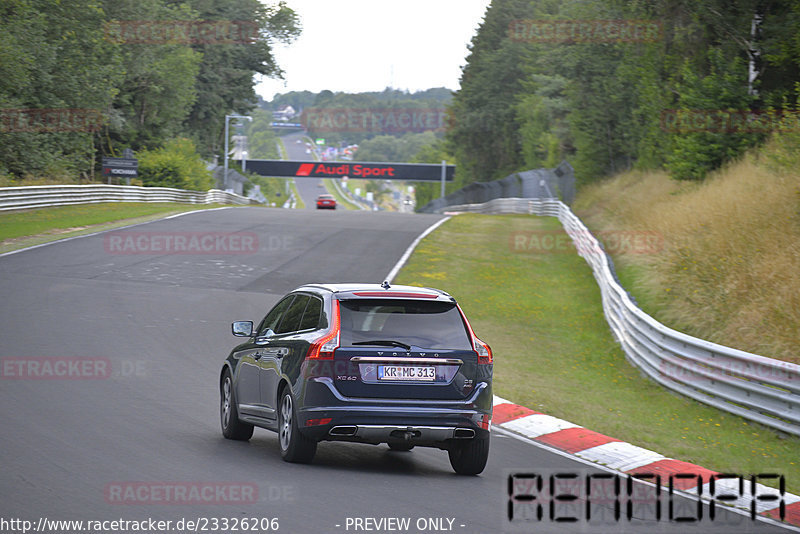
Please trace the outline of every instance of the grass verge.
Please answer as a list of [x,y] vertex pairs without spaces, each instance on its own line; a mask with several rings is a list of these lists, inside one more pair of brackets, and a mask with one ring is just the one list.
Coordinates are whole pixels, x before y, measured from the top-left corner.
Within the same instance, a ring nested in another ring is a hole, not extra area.
[[296,204],[295,209],[305,209],[305,204],[302,198],[297,189],[295,180],[293,178],[290,182],[290,187],[294,195],[295,200]]
[[800,494],[800,439],[784,437],[775,431],[670,392],[641,376],[638,370],[628,363],[611,333],[603,315],[599,290],[588,265],[568,247],[542,252],[515,252],[513,245],[517,236],[551,236],[563,232],[557,219],[531,216],[490,216],[470,214],[453,218],[422,241],[398,276],[397,283],[439,287],[456,296],[479,336],[491,345],[495,354],[494,379],[495,393],[514,402],[680,460],[692,462],[714,470],[745,475],[772,472],[785,474],[788,490]]
[[324,179],[325,187],[328,193],[333,195],[337,202],[337,207],[341,206],[348,210],[358,210],[359,208],[349,199],[340,194],[338,190],[334,184],[332,179]]
[[285,160],[288,159],[287,155],[288,153],[284,141],[281,137],[277,137],[277,146],[279,154],[279,159]]
[[222,205],[198,205],[167,203],[100,203],[35,209],[0,213],[0,253],[36,245],[65,238],[148,221],[183,212],[220,207]]

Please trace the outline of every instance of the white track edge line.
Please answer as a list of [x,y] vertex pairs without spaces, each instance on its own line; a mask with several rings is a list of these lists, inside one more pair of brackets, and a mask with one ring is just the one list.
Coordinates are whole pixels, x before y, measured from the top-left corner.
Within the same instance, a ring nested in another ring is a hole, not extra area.
[[147,221],[124,226],[111,228],[91,233],[59,239],[10,251],[4,253],[0,253],[0,258],[14,254],[39,248],[59,243],[63,243],[72,240],[99,235],[107,232],[121,230],[147,224],[158,221],[166,220],[189,214],[201,212],[207,212],[233,208],[232,207],[225,207],[193,210]]

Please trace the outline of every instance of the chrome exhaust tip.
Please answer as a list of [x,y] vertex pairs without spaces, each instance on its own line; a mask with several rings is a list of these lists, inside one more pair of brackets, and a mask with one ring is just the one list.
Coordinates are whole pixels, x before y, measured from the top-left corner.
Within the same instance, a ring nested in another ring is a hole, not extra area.
[[475,432],[473,429],[463,428],[455,428],[453,436],[456,439],[470,439],[475,437]]
[[344,425],[342,426],[336,426],[330,429],[329,434],[333,436],[353,436],[358,432],[358,427],[354,425]]

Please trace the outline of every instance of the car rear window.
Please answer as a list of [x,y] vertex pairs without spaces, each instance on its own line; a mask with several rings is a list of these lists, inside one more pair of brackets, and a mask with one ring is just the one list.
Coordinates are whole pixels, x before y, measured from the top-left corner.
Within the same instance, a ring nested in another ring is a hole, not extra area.
[[396,341],[424,349],[448,349],[471,350],[471,344],[465,325],[455,304],[448,302],[438,302],[392,299],[355,299],[340,301],[341,319],[341,344],[346,347],[358,342],[379,340],[388,341]]

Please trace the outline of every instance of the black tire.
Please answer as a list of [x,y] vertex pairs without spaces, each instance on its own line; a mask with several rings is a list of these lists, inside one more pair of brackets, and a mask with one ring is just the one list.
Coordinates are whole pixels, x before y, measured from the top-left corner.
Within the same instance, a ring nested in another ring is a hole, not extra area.
[[452,467],[457,474],[464,475],[477,475],[483,471],[487,463],[489,451],[489,438],[484,439],[474,439],[465,444],[456,446],[448,451],[450,462]]
[[281,455],[284,461],[295,463],[310,463],[315,455],[317,447],[317,442],[306,437],[300,432],[293,398],[287,386],[282,392],[279,407],[279,413],[278,430]]
[[235,393],[232,383],[230,371],[226,369],[223,374],[222,383],[220,389],[220,418],[222,433],[225,438],[233,440],[246,441],[252,437],[254,429],[253,425],[241,422],[239,419]]
[[402,443],[388,443],[389,448],[394,451],[401,452],[411,451],[414,447],[414,445]]

